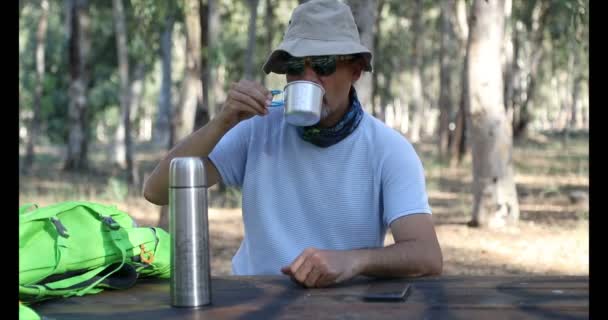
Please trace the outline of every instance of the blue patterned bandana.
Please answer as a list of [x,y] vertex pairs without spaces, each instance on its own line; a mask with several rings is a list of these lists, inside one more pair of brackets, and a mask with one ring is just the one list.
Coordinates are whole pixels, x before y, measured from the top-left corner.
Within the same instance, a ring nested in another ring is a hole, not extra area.
[[339,142],[345,138],[355,130],[359,124],[363,116],[363,110],[357,97],[354,87],[351,87],[350,96],[350,109],[336,125],[330,128],[323,128],[316,124],[311,126],[299,127],[296,128],[299,135],[302,139],[317,146],[325,148],[333,145]]

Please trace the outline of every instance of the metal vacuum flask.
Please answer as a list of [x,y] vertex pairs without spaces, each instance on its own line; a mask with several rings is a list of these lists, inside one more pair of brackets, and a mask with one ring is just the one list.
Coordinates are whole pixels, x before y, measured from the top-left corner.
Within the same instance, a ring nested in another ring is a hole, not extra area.
[[192,157],[177,157],[170,162],[169,183],[169,216],[171,240],[171,273],[170,286],[171,302],[174,307],[196,307],[211,304],[211,280],[210,275],[207,191],[207,183],[206,174],[203,162],[200,158]]

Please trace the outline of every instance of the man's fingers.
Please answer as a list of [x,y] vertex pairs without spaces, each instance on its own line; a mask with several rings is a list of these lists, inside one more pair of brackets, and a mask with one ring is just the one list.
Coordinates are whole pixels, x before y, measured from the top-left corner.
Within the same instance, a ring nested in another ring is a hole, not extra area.
[[296,271],[294,275],[297,281],[305,285],[305,281],[312,270],[314,266],[311,260],[310,259],[306,259]]
[[292,275],[292,273],[290,267],[291,266],[285,266],[281,268],[281,272],[286,275]]
[[252,113],[262,115],[266,114],[266,110],[264,106],[249,96],[235,90],[231,94],[232,99],[237,102],[246,106],[246,107],[242,108],[238,108],[245,111]]
[[306,279],[303,283],[308,287],[316,287],[317,280],[323,275],[321,271],[318,267],[313,266],[312,270],[311,270]]
[[262,106],[267,106],[267,100],[269,100],[270,92],[260,84],[256,82],[246,80],[242,80],[239,84],[235,89],[244,94],[251,97]]
[[315,283],[315,287],[325,287],[333,285],[337,283],[335,278],[333,275],[329,274],[322,274],[317,280]]
[[291,274],[295,274],[307,258],[308,256],[312,254],[314,250],[310,249],[305,249],[294,261],[290,266]]

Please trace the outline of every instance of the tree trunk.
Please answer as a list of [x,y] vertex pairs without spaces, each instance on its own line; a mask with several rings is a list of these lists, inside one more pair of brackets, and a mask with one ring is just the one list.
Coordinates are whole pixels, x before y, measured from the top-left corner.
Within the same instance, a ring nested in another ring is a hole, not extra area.
[[195,125],[196,110],[203,107],[202,102],[202,82],[200,78],[201,50],[200,33],[199,0],[186,0],[184,4],[185,25],[186,39],[186,66],[184,79],[182,83],[180,103],[176,111],[173,115],[174,127],[173,141],[178,142],[194,131]]
[[514,139],[520,140],[526,136],[528,126],[532,119],[531,114],[529,110],[530,104],[533,99],[536,92],[536,80],[540,64],[544,57],[545,53],[542,44],[544,37],[544,31],[549,15],[551,3],[546,1],[538,1],[534,9],[531,20],[528,27],[532,34],[531,49],[531,55],[529,58],[528,74],[526,75],[527,83],[525,98],[521,103],[520,109],[517,113],[519,117],[514,117],[513,132]]
[[159,95],[158,110],[154,132],[153,139],[155,143],[169,147],[173,144],[170,141],[171,129],[170,122],[171,118],[172,102],[172,38],[173,28],[175,20],[173,15],[168,15],[165,20],[160,42],[161,64],[161,86]]
[[127,176],[127,182],[130,186],[133,182],[133,155],[131,135],[131,91],[129,79],[129,65],[128,58],[127,37],[126,33],[124,12],[122,0],[113,0],[113,11],[117,51],[117,55],[121,92],[120,98],[121,110],[121,118],[122,124],[117,132],[117,138],[116,160],[121,167],[126,168]]
[[451,49],[452,37],[453,33],[452,26],[450,22],[450,15],[455,9],[453,0],[442,0],[440,17],[441,29],[439,57],[440,69],[440,80],[439,109],[440,109],[438,134],[439,138],[438,145],[440,162],[444,160],[448,154],[448,145],[450,132],[449,127],[452,111],[452,90],[451,77],[453,70],[451,60],[453,53]]
[[468,114],[467,83],[468,65],[467,61],[468,49],[469,25],[469,16],[465,0],[459,0],[456,5],[456,20],[455,27],[460,49],[460,55],[463,61],[462,65],[460,83],[461,83],[459,105],[455,120],[455,129],[451,135],[448,143],[450,152],[450,167],[453,167],[461,163],[466,152],[467,148],[467,122],[466,118]]
[[208,112],[207,117],[208,117],[207,121],[215,116],[216,110],[216,98],[214,93],[215,79],[215,68],[212,59],[213,52],[216,50],[214,45],[218,42],[219,22],[219,12],[217,8],[217,0],[206,0],[201,18],[202,39],[201,40],[203,50],[202,61],[202,72],[203,92],[203,104]]
[[[218,111],[221,96],[217,92],[223,92],[223,87],[219,81],[215,64],[212,64],[209,68],[209,81],[204,84],[207,86],[209,93],[209,118],[212,119]],[[207,52],[215,52],[215,45],[218,41],[220,27],[218,3],[217,0],[208,0],[208,43]]]
[[[373,54],[375,49],[374,46],[374,39],[377,16],[377,0],[348,0],[347,3],[351,8],[359,33],[361,44],[369,49]],[[368,72],[363,72],[360,78],[355,84],[358,98],[365,111],[371,114],[373,113],[372,94],[373,83],[372,82],[372,75]]]
[[131,118],[133,123],[137,123],[137,132],[131,136],[135,146],[138,141],[143,141],[150,138],[144,128],[146,119],[150,118],[150,113],[146,107],[142,104],[146,89],[144,78],[146,71],[146,67],[141,61],[137,61],[133,69],[130,87],[130,110],[132,110]]
[[250,10],[250,14],[248,30],[248,41],[247,50],[245,56],[244,74],[244,78],[251,80],[253,79],[253,71],[252,73],[254,57],[256,49],[256,31],[257,11],[259,0],[248,0],[247,2]]
[[470,111],[470,123],[473,160],[473,189],[474,199],[471,226],[479,226],[502,227],[506,225],[515,225],[519,219],[519,209],[512,162],[512,143],[511,126],[506,120],[503,98],[503,90],[501,66],[501,53],[504,19],[504,0],[475,0],[474,5],[469,42],[468,57],[468,96]]
[[43,86],[45,71],[45,47],[47,31],[49,8],[49,4],[47,0],[43,0],[40,2],[41,12],[36,35],[36,47],[35,52],[36,70],[35,91],[32,122],[31,123],[28,138],[26,155],[24,163],[24,171],[30,171],[34,158],[34,147],[37,142],[39,133],[41,114],[41,99],[42,99],[44,84]]
[[[385,111],[386,105],[381,102],[383,99],[379,97],[378,78],[378,73],[376,69],[371,75],[373,80],[371,80],[372,86],[371,95],[373,103],[372,115],[377,118],[383,122],[385,121]],[[380,24],[382,11],[386,2],[385,0],[377,0],[376,18],[374,22],[375,34],[373,41],[373,46],[375,53],[375,58],[377,62],[381,51],[375,49],[380,47],[381,31],[381,26]],[[380,103],[376,103],[377,100]]]
[[[271,0],[265,0],[265,9],[266,9],[264,26],[266,26],[266,52],[270,53],[273,49],[273,43],[275,27],[275,22],[274,24],[275,18],[274,9],[275,3]],[[263,72],[260,72],[263,86],[268,86],[267,79],[268,81],[268,76]]]
[[208,59],[207,40],[208,26],[207,13],[208,9],[207,4],[203,4],[207,1],[199,0],[199,10],[200,32],[200,72],[201,98],[197,106],[195,118],[195,124],[193,129],[196,130],[206,124],[209,120],[209,116],[207,83],[205,79],[208,75],[207,69]]
[[[185,76],[182,84],[180,102],[172,116],[171,133],[169,139],[169,148],[193,132],[195,128],[195,123],[198,122],[203,126],[208,120],[208,110],[203,104],[203,84],[201,80],[201,29],[199,0],[186,0],[184,4],[185,27],[186,37],[186,61]],[[157,226],[168,230],[168,215],[167,206],[162,206]],[[198,113],[199,121],[195,120]],[[207,120],[200,120],[201,116]],[[196,112],[200,107],[202,111]]]
[[87,0],[72,0],[67,2],[69,9],[69,55],[70,83],[69,94],[70,100],[68,110],[69,124],[69,135],[68,139],[66,160],[64,164],[64,170],[85,170],[88,166],[87,152],[88,146],[88,118],[87,111],[88,69],[87,60],[90,52],[91,42],[89,34],[90,24],[88,2]]
[[502,60],[503,86],[503,99],[506,110],[509,110],[509,106],[511,105],[511,100],[512,94],[508,91],[512,91],[513,68],[514,50],[513,24],[511,19],[512,11],[512,0],[505,0],[504,13],[505,20],[504,33],[502,46],[502,53],[503,51]]
[[422,19],[423,13],[423,0],[416,0],[415,5],[416,10],[413,10],[413,41],[411,57],[412,63],[412,87],[410,109],[411,128],[410,130],[409,137],[411,142],[415,143],[419,141],[420,135],[421,117],[423,105],[422,78],[421,79],[422,69],[423,33],[423,23]]
[[571,70],[570,75],[572,78],[572,86],[571,93],[572,91],[571,102],[571,114],[569,120],[569,126],[571,130],[575,130],[580,128],[579,114],[582,113],[580,100],[581,86],[583,80],[583,76],[581,71],[579,71],[581,67],[580,64],[580,54],[576,47],[574,41],[570,41],[572,65],[570,69]]

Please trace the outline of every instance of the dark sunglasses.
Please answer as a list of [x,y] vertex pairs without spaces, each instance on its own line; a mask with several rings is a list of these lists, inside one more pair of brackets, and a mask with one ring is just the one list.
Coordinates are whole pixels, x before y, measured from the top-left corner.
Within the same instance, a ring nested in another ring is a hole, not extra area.
[[324,56],[295,57],[291,57],[285,61],[285,74],[297,76],[302,74],[304,72],[305,64],[308,62],[313,70],[320,76],[328,76],[332,74],[336,71],[337,61],[348,61],[354,59],[356,55],[328,55]]

